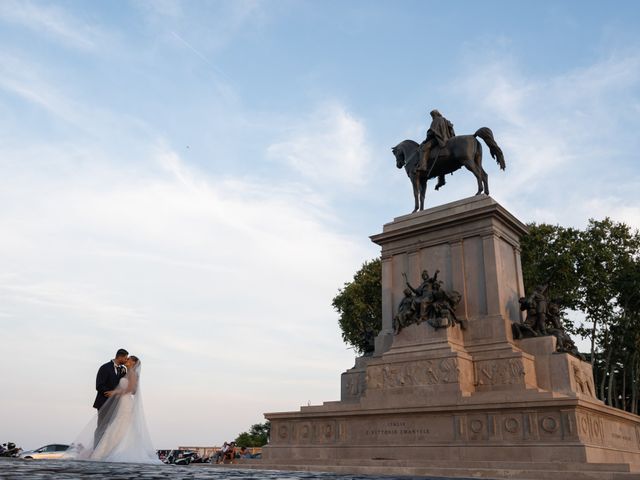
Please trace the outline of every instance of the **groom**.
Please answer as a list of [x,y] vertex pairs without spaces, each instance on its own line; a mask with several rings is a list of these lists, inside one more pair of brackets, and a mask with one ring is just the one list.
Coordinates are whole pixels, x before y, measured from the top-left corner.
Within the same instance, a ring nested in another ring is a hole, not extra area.
[[94,449],[99,442],[107,426],[108,420],[108,413],[106,408],[102,408],[113,390],[117,388],[120,378],[125,375],[126,369],[125,364],[128,358],[128,352],[122,348],[117,351],[114,359],[102,365],[97,372],[96,381],[96,386],[97,394],[93,406],[94,408],[98,409],[98,417],[97,426],[94,436]]

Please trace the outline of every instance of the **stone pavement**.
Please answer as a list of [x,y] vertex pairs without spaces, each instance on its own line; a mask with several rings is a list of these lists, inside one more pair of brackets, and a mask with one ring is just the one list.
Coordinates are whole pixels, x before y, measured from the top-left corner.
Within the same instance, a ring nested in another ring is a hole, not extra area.
[[[52,460],[29,460],[0,458],[0,480],[42,480],[49,479],[62,480],[93,479],[97,480],[108,479],[118,480],[131,479],[147,480],[164,479],[240,480],[303,480],[310,479],[333,480],[387,480],[391,477],[339,475],[330,473],[302,472],[284,472],[260,470],[250,470],[219,468],[208,465],[193,465],[187,466],[134,464],[72,461]],[[438,480],[434,477],[394,477],[408,480],[412,478],[426,480]]]

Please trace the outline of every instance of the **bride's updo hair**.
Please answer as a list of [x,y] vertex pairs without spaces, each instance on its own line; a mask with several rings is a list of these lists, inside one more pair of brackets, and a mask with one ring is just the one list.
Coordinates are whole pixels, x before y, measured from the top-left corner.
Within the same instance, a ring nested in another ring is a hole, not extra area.
[[138,364],[139,363],[139,359],[138,357],[134,355],[130,355],[129,358],[133,360],[136,363],[134,364]]

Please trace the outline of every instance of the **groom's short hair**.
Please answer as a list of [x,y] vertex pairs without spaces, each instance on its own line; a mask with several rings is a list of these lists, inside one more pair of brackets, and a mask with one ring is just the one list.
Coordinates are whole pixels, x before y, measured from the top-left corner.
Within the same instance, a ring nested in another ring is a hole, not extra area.
[[128,351],[124,349],[121,348],[117,350],[116,354],[116,358],[119,357],[123,356],[127,356],[128,355]]

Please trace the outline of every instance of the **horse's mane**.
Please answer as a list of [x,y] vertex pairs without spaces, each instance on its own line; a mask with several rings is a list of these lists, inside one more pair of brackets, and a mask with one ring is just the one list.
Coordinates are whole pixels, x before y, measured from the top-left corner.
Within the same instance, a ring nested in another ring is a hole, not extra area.
[[404,147],[414,147],[414,148],[418,146],[418,143],[412,140],[408,139],[406,139],[398,144],[395,148]]
[[411,155],[411,153],[415,152],[419,145],[413,140],[406,139],[391,149],[395,156],[400,152],[407,161],[408,159],[407,157]]

